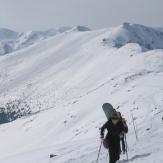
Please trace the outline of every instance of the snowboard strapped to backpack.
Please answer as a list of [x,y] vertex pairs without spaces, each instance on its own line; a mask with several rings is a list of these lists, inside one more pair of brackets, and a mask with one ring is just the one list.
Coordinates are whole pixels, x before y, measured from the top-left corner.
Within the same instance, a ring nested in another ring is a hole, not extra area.
[[104,103],[102,107],[103,110],[107,118],[107,120],[110,120],[112,116],[112,115],[115,110],[111,104],[109,103]]

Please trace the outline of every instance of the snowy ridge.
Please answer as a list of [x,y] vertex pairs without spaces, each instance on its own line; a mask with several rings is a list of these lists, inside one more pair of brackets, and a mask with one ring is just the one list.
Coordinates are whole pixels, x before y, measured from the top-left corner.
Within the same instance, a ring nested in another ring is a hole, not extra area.
[[43,31],[29,31],[20,33],[16,32],[6,29],[0,29],[0,54],[7,54],[20,49],[28,47],[36,43],[38,43],[42,40],[49,38],[58,34],[64,33],[67,32],[72,32],[76,31],[77,32],[81,32],[90,31],[90,29],[86,27],[82,26],[78,26],[74,27],[60,27],[47,30]]
[[76,26],[78,27],[62,27],[54,29],[50,29],[45,31],[30,31],[23,33],[20,34],[17,39],[15,45],[15,49],[18,50],[16,49],[21,49],[25,47],[27,47],[35,43],[45,39],[56,35],[62,33],[67,32],[71,32],[73,31],[82,32],[90,30],[86,27],[80,26]]
[[[106,38],[103,38],[103,41],[104,45],[113,46],[118,48],[127,44],[128,43],[136,43],[140,45],[144,50],[159,49],[163,49],[163,33],[162,28],[154,28],[148,27],[141,25],[136,24],[124,23],[124,24],[114,28],[108,29],[108,33]],[[7,54],[20,49],[28,47],[36,43],[39,43],[40,41],[62,33],[69,32],[83,32],[90,31],[90,29],[86,27],[82,26],[77,26],[75,27],[63,27],[41,31],[29,31],[21,33],[17,34],[19,33],[6,29],[0,29],[0,54]]]
[[0,55],[5,54],[12,52],[13,41],[17,38],[18,34],[17,32],[4,28],[0,28]]
[[[142,44],[135,41],[142,41],[142,39],[130,42],[126,41],[126,44],[117,47],[109,42],[104,42],[104,38],[112,38],[119,40],[117,36],[123,36],[123,38],[130,36],[128,32],[125,34],[126,28],[133,28],[134,25],[127,24],[130,26],[123,25],[110,29],[103,29],[94,31],[80,32],[68,32],[46,39],[33,45],[14,52],[9,55],[0,56],[0,107],[5,107],[7,102],[12,102],[16,100],[22,101],[22,105],[24,109],[28,109],[31,114],[6,124],[0,125],[0,143],[2,148],[0,148],[0,162],[7,163],[81,163],[95,163],[97,156],[100,141],[99,136],[99,129],[106,120],[105,116],[101,108],[102,104],[107,101],[112,103],[115,107],[120,106],[119,109],[125,117],[129,126],[129,133],[127,137],[129,149],[129,163],[163,163],[162,153],[163,149],[162,145],[163,139],[162,117],[163,99],[163,50],[153,46],[154,50],[150,50]],[[102,147],[100,158],[100,163],[108,162],[107,151]],[[139,141],[136,141],[133,128],[131,114],[133,114],[138,135]],[[160,30],[154,30],[150,28],[153,33],[155,41],[159,41],[161,36],[156,34]],[[49,153],[58,155],[49,161]],[[126,158],[123,154],[119,162],[124,163]],[[144,27],[140,26],[141,32],[144,31]],[[143,38],[145,39],[146,33]]]
[[17,32],[4,28],[0,28],[0,40],[13,40],[17,38],[18,34]]
[[81,32],[89,31],[91,30],[87,27],[83,26],[76,26],[71,29],[70,30],[70,31],[74,31]]
[[116,28],[114,28],[109,32],[108,36],[104,40],[105,43],[108,44],[114,45],[116,47],[120,47],[128,43],[136,43],[143,47],[144,48],[149,50],[154,49],[163,49],[163,32],[159,29],[152,28],[141,25],[136,24],[124,23],[124,24]]

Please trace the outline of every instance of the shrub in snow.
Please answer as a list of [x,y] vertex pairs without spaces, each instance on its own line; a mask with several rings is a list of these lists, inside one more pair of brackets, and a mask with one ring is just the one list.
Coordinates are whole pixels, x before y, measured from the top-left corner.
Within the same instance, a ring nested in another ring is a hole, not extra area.
[[26,116],[31,114],[31,110],[29,105],[28,105],[26,101],[20,100],[12,100],[14,101],[7,102],[5,105],[5,106],[0,107],[0,124],[2,124],[10,122],[15,120],[24,116]]

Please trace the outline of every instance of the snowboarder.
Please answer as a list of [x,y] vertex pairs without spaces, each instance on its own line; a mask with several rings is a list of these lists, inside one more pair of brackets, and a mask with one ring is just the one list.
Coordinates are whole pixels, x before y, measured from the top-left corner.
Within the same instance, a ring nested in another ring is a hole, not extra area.
[[[118,113],[115,110],[112,114],[111,118],[102,126],[101,131],[101,136],[102,142],[103,140],[106,146],[106,142],[108,144],[109,154],[110,159],[110,163],[115,163],[119,160],[120,156],[120,135],[122,132],[126,133],[128,132],[128,128],[126,124],[127,123],[123,123],[120,118]],[[104,140],[104,132],[106,128],[108,132]]]

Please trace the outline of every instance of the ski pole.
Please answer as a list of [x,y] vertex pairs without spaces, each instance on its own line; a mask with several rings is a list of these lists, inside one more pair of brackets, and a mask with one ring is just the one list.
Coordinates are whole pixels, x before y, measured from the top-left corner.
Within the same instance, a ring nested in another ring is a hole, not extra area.
[[107,158],[109,154],[109,153],[108,151],[107,154]]
[[98,163],[100,153],[102,144],[102,139],[101,141],[98,153],[98,155],[96,163]]
[[136,138],[137,142],[138,141],[138,137],[135,125],[134,120],[133,114],[131,113],[133,125],[134,126],[134,130]]
[[128,146],[126,137],[126,133],[125,135],[125,140],[126,148],[126,152],[127,162],[129,160],[128,157]]
[[107,157],[109,160],[110,162],[109,154],[109,150],[107,153]]

